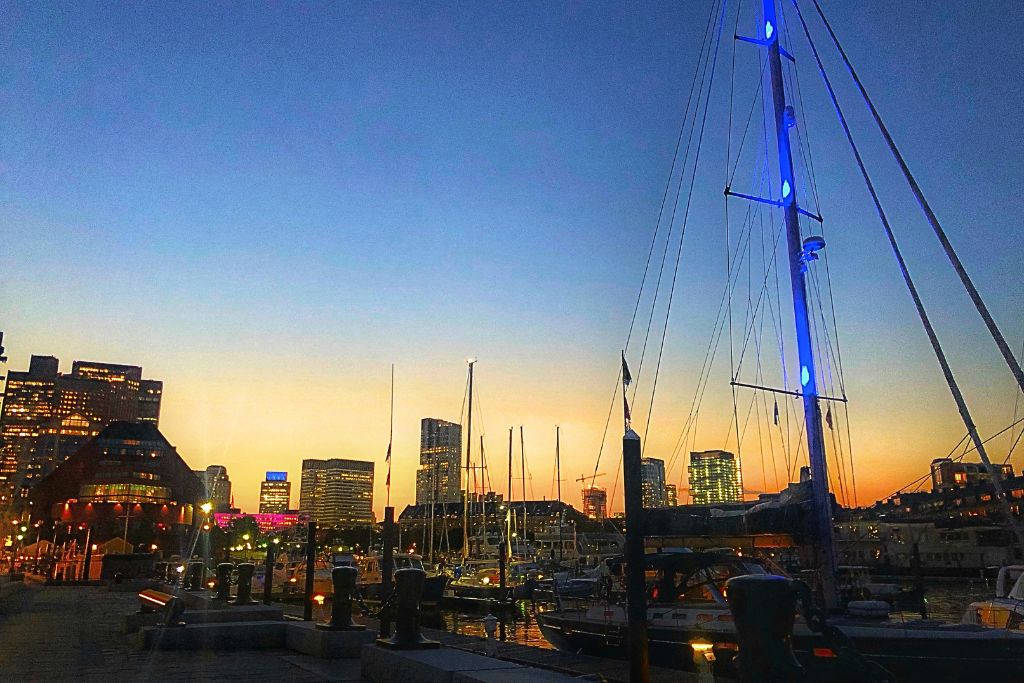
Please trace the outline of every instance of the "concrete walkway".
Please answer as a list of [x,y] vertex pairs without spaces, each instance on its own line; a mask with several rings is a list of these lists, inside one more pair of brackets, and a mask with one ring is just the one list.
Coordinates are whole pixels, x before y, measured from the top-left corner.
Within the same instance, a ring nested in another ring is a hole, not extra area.
[[260,681],[360,681],[360,660],[324,660],[297,654],[291,651],[236,651],[220,652],[138,651],[131,636],[123,635],[124,617],[137,609],[138,601],[135,593],[111,592],[101,587],[67,587],[25,585],[14,588],[6,587],[0,595],[0,681],[55,681],[70,680],[103,683],[118,683],[122,681],[213,680]]

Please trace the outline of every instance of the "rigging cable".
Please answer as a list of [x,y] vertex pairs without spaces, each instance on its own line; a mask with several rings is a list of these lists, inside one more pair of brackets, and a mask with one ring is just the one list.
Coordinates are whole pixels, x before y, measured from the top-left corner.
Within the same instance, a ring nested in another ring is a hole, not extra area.
[[[952,265],[1020,388],[1024,392],[1024,372],[991,315],[943,229],[885,125],[848,57],[820,6],[818,0],[812,0],[816,9],[872,115],[874,120],[906,179],[920,207],[926,216],[947,257]],[[795,7],[797,0],[792,0]]]
[[[1001,473],[992,464],[961,392],[914,283],[876,191],[868,173],[832,86],[796,0],[792,0],[830,97],[880,219],[905,283],[908,289],[961,417],[981,458],[990,474],[996,496],[1004,502],[1009,522],[1020,544],[1024,549],[1024,534],[1010,508],[1011,502],[1003,490]],[[818,0],[812,0],[816,6]]]

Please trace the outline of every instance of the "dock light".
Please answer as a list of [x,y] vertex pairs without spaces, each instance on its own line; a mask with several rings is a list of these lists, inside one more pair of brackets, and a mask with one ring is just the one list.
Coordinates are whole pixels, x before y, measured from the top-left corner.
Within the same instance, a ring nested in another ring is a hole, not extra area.
[[694,652],[707,652],[713,650],[713,644],[710,642],[702,638],[698,638],[693,641],[689,643]]
[[289,580],[290,583],[295,583],[297,582],[297,578],[295,577],[291,577]]
[[313,601],[319,605],[323,605],[325,601],[325,596],[322,594],[317,594],[312,597]]
[[98,545],[96,544],[92,544],[92,550],[94,551],[98,549]]
[[20,531],[24,533],[25,532],[27,532],[28,528],[27,526],[23,525],[20,527]]
[[175,572],[180,574],[184,573],[185,569],[184,565],[179,565],[175,568]]
[[202,527],[202,528],[204,531],[208,531],[212,528],[211,527],[209,523],[204,523]]
[[246,541],[250,540],[250,534],[246,533],[244,535],[243,533],[242,539]]
[[280,539],[278,538],[274,538],[272,542],[276,545],[280,544]]
[[18,541],[22,541],[24,537],[23,534],[18,534],[16,537]]
[[211,579],[207,583],[208,588],[213,589],[216,585],[216,581]]
[[158,548],[159,547],[155,544],[151,544],[150,548],[152,549],[150,550],[156,551]]
[[204,514],[209,515],[213,508],[212,502],[205,502],[200,505],[201,510]]
[[489,577],[485,577],[481,580],[484,585],[488,585],[490,583],[490,579]]

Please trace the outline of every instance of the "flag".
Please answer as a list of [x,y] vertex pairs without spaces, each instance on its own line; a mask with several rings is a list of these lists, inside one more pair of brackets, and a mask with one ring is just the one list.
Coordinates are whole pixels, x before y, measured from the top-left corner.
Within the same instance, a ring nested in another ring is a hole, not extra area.
[[834,429],[833,428],[833,424],[830,405],[826,413],[825,419],[826,423],[830,430]]
[[779,424],[779,409],[778,404],[776,398],[774,405],[774,424],[777,425]]
[[390,441],[387,450],[386,457],[385,461],[390,463],[391,460],[392,444]]
[[386,486],[390,487],[391,479],[391,462],[392,448],[392,444],[393,443],[389,442],[385,459],[388,464],[388,470],[386,480]]
[[624,350],[622,353],[622,379],[624,386],[628,386],[632,383],[632,378],[628,368],[624,354]]
[[626,421],[631,420],[631,414],[628,402],[625,396],[623,397],[624,403],[624,413]]

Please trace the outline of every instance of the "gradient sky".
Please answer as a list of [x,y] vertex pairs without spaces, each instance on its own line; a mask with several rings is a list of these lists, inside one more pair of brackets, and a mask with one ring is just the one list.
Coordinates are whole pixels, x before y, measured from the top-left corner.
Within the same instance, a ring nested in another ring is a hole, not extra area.
[[[192,467],[227,465],[238,505],[253,510],[264,470],[288,470],[296,483],[302,458],[351,457],[378,461],[375,510],[383,509],[389,365],[396,364],[394,504],[411,501],[421,416],[457,419],[464,389],[466,356],[477,356],[480,412],[491,459],[502,462],[509,425],[524,425],[535,497],[551,496],[554,425],[561,424],[566,498],[578,504],[577,476],[593,471],[621,346],[628,327],[709,2],[641,3],[0,3],[3,138],[0,144],[0,290],[10,369],[24,369],[31,353],[57,355],[67,371],[73,358],[137,364],[166,383],[161,429]],[[1023,331],[1019,197],[1024,189],[1024,56],[1018,48],[1024,17],[1016,2],[831,2],[826,9],[898,142],[1010,342],[1019,347]],[[860,501],[875,500],[927,471],[928,461],[952,449],[963,432],[804,44],[794,36],[807,108],[800,125],[812,136],[845,364]],[[832,69],[938,328],[985,435],[1007,426],[1014,412],[1014,385],[838,67]],[[685,416],[723,282],[722,151],[714,151],[694,204],[647,449],[654,456],[670,451]],[[721,448],[731,414],[727,364],[720,358],[709,388],[697,448]],[[755,448],[745,442],[748,488],[766,489]],[[708,149],[724,142],[724,108],[709,117]],[[600,468],[610,486],[618,456],[605,454]],[[738,68],[750,68],[755,48],[738,48]],[[1009,442],[993,441],[993,456],[1004,457]],[[620,433],[613,418],[612,453]]]

